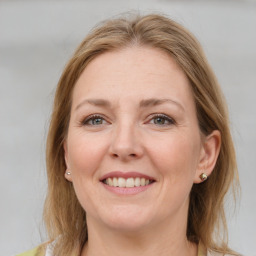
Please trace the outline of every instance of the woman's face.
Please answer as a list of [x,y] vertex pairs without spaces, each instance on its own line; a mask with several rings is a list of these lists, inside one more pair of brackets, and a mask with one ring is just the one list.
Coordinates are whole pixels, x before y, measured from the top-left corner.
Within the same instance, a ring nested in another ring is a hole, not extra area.
[[188,80],[183,72],[171,57],[159,50],[151,48],[134,46],[117,51],[105,53],[95,58],[85,69],[76,84],[73,92],[71,116],[67,138],[65,142],[65,156],[67,167],[71,174],[65,177],[72,182],[79,201],[86,212],[88,225],[92,223],[106,227],[121,230],[136,230],[173,221],[178,225],[182,225],[186,222],[190,190],[194,182],[199,182],[199,176],[202,171],[200,164],[204,151],[202,147],[200,132],[197,121],[195,105]]

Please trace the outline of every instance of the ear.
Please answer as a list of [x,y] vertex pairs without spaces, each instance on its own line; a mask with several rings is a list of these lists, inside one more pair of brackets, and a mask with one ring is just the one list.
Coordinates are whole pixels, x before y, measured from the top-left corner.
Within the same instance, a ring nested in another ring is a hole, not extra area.
[[220,151],[221,143],[221,136],[220,131],[216,130],[215,129],[212,133],[203,139],[201,148],[200,157],[197,170],[194,179],[194,183],[201,183],[202,181],[200,177],[200,176],[203,172],[205,174],[209,177],[210,176],[215,166]]
[[72,182],[72,174],[69,168],[68,154],[68,150],[67,141],[65,140],[63,145],[64,151],[64,155],[66,166],[66,170],[64,175],[67,180],[71,182]]

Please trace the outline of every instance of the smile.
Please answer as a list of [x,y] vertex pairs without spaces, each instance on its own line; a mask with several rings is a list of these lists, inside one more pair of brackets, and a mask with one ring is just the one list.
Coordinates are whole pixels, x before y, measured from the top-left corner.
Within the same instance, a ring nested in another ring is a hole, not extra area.
[[103,180],[102,182],[107,185],[113,187],[131,188],[135,187],[146,186],[154,182],[154,181],[149,179],[137,177],[135,178],[131,177],[126,179],[127,178],[119,177],[114,177],[112,178],[108,178]]
[[137,172],[129,172],[116,171],[108,173],[101,177],[100,181],[104,186],[106,189],[116,194],[121,195],[133,195],[144,191],[151,187],[156,181],[156,179],[147,175]]

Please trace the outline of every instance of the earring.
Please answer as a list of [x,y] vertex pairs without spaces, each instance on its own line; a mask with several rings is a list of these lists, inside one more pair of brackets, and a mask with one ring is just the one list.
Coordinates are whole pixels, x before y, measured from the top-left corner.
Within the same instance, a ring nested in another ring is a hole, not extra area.
[[67,171],[66,174],[67,175],[71,175],[71,172]]
[[203,181],[207,180],[208,176],[204,173],[203,173],[199,176],[202,181]]

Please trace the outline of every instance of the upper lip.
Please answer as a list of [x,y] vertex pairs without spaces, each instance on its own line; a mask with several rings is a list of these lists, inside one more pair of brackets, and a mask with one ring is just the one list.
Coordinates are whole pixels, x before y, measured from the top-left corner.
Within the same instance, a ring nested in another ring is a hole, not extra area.
[[137,178],[135,177],[144,178],[150,180],[155,180],[154,178],[144,174],[137,172],[132,172],[134,171],[129,172],[115,171],[114,172],[110,172],[104,175],[100,178],[100,181],[102,181],[108,178],[115,178],[113,177],[119,178],[119,177],[127,179],[130,178]]

